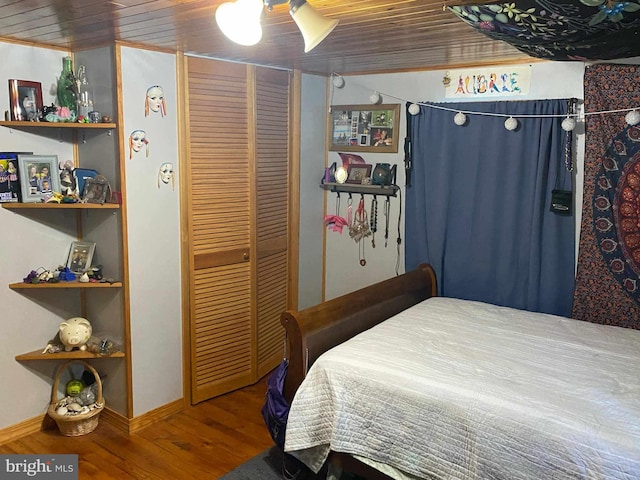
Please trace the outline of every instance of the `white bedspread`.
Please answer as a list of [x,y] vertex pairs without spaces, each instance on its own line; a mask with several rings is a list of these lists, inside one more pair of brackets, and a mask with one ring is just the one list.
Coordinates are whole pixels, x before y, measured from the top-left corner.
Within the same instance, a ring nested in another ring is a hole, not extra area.
[[285,450],[292,452],[317,472],[331,450],[359,455],[422,478],[455,479],[640,479],[640,331],[607,326],[456,299],[431,298],[323,354],[312,367],[292,402],[287,428]]

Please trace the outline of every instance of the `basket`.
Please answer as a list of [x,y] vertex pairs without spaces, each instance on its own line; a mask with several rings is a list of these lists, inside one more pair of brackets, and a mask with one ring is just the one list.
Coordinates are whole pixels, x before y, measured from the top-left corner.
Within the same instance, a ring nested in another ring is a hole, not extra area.
[[[103,397],[101,380],[96,370],[86,362],[82,360],[71,360],[62,365],[58,370],[52,389],[51,402],[48,408],[47,413],[56,423],[61,433],[66,436],[81,436],[92,432],[97,427],[100,414],[104,408],[105,402]],[[94,375],[97,386],[96,401],[96,408],[91,409],[89,412],[72,415],[61,415],[56,412],[56,406],[60,400],[58,397],[58,388],[61,374],[68,366],[75,362],[80,362]]]

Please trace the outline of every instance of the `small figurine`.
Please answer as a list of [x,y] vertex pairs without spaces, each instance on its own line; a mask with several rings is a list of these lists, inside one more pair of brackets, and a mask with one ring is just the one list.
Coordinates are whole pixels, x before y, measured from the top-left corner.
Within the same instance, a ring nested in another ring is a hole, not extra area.
[[52,102],[51,106],[43,106],[40,120],[43,121],[48,121],[46,117],[50,114],[54,114],[57,110],[57,106],[55,106]]
[[59,335],[60,341],[65,347],[65,351],[69,352],[76,348],[78,348],[83,351],[87,349],[86,344],[89,340],[92,334],[92,328],[90,323],[87,319],[80,317],[75,317],[60,323],[59,330]]

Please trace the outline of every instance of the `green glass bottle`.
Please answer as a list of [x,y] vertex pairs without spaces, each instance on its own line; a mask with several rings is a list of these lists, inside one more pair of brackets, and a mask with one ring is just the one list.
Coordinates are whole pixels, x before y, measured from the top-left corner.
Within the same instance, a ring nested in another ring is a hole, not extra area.
[[70,118],[65,118],[65,120],[74,121],[77,117],[77,94],[78,88],[72,65],[72,58],[68,56],[63,58],[63,69],[57,84],[57,91],[58,103],[60,107],[67,107],[71,113]]

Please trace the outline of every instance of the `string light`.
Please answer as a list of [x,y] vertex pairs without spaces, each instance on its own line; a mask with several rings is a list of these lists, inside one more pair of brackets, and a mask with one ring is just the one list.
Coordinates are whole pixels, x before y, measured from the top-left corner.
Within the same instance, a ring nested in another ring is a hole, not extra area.
[[634,110],[628,112],[625,117],[625,119],[626,123],[632,126],[637,124],[640,123],[640,114],[636,109],[632,109]]
[[[530,114],[512,115],[508,114],[490,113],[478,111],[460,111],[456,109],[434,104],[418,102],[412,102],[406,99],[386,93],[382,93],[387,97],[407,103],[410,103],[408,110],[411,115],[418,115],[421,111],[421,107],[433,108],[457,113],[454,117],[454,124],[461,126],[465,124],[467,120],[467,115],[473,115],[497,117],[506,117],[505,124],[505,128],[509,130],[513,130],[517,128],[519,118],[560,118],[565,117],[561,125],[564,130],[568,132],[574,130],[580,120],[577,115],[555,114],[544,115]],[[640,123],[640,106],[636,106],[629,108],[607,110],[582,113],[583,121],[588,116],[621,113],[625,113],[625,120],[628,125],[636,125]],[[380,92],[374,91],[369,98],[371,104],[376,104],[381,103],[382,97]],[[332,74],[332,77],[337,76],[344,82],[343,78],[337,74]],[[368,87],[361,85],[357,85],[367,89]]]
[[343,77],[340,75],[336,73],[331,73],[332,79],[332,85],[337,88],[341,88],[345,85],[345,81]]
[[511,116],[505,120],[504,125],[505,129],[509,131],[513,131],[514,130],[518,127],[518,123],[517,119],[512,116]]
[[466,115],[462,112],[458,112],[454,117],[454,123],[459,126],[463,126],[466,123],[467,119]]
[[563,130],[568,132],[572,131],[576,128],[577,124],[575,118],[568,116],[562,121],[561,126]]

